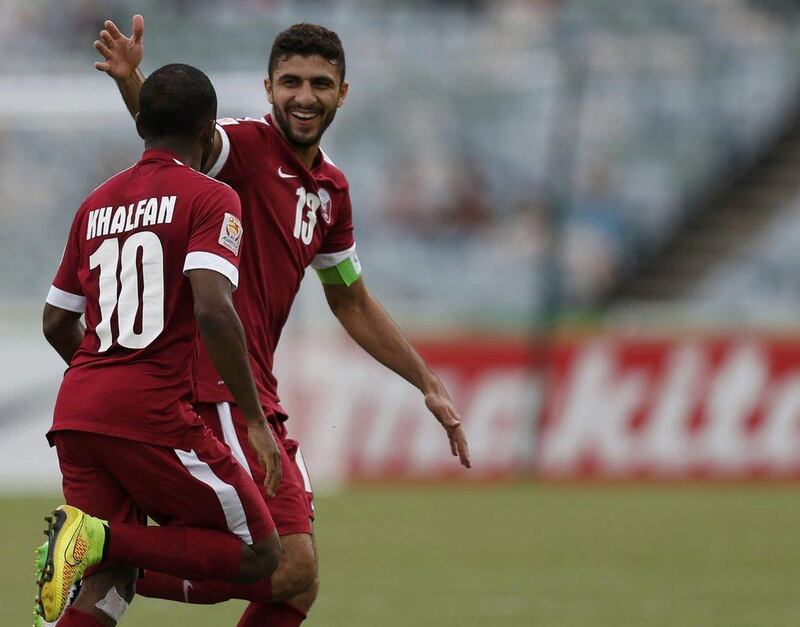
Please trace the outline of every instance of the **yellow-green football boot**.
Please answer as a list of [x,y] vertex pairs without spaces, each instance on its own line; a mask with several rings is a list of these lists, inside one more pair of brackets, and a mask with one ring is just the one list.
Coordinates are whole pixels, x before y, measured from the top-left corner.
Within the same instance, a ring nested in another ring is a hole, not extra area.
[[64,505],[53,511],[52,515],[45,518],[48,526],[44,533],[48,536],[43,564],[39,565],[39,552],[42,547],[37,548],[37,577],[38,593],[37,604],[39,614],[44,621],[53,622],[59,618],[68,602],[73,585],[81,579],[86,568],[98,564],[102,559],[106,536],[104,521],[91,516],[72,506]]
[[[35,574],[37,583],[45,564],[48,552],[49,542],[46,541],[34,550],[35,562]],[[57,622],[46,622],[41,615],[38,594],[38,588],[33,611],[33,627],[54,627]],[[80,591],[82,580],[78,580],[72,587],[66,607],[74,603]]]

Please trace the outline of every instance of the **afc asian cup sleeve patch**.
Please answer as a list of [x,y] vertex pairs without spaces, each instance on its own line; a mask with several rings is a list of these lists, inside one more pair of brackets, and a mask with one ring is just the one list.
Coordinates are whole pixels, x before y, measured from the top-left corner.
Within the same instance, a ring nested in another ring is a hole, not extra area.
[[327,190],[323,188],[319,188],[318,192],[318,196],[320,200],[320,206],[321,214],[326,224],[330,224],[332,215],[331,208],[331,199],[330,195]]
[[226,212],[223,221],[218,242],[220,244],[238,256],[243,233],[243,229],[241,221],[235,216]]

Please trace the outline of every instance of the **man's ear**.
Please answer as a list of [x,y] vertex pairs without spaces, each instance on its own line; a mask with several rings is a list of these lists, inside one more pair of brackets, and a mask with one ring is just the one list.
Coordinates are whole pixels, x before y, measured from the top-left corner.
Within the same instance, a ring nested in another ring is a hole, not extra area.
[[340,85],[337,104],[337,108],[341,108],[343,105],[349,92],[350,82],[345,81]]
[[273,97],[271,80],[268,78],[264,78],[264,85],[267,95],[268,101],[270,104],[274,104]]
[[216,131],[216,119],[212,119],[208,121],[205,131],[207,135],[205,139],[210,142],[212,142]]
[[208,157],[206,153],[210,153],[213,143],[216,130],[216,120],[210,119],[202,130],[200,136],[200,140],[203,146],[204,152],[204,157]]

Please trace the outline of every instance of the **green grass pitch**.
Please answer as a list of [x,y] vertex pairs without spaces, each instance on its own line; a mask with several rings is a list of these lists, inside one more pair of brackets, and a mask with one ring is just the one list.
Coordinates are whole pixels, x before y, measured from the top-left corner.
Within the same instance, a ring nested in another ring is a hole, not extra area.
[[[375,487],[352,489],[317,500],[317,527],[321,564],[322,592],[311,618],[305,623],[308,627],[482,626],[544,627],[699,626],[795,626],[800,624],[800,502],[795,488],[774,486],[727,487],[723,486],[555,487],[485,485],[478,487]],[[3,540],[3,567],[0,571],[0,603],[3,626],[29,625],[32,594],[32,546],[41,539],[41,518],[59,499],[0,497],[0,533]],[[137,598],[121,624],[133,627],[194,627],[235,625],[244,603],[192,607]]]

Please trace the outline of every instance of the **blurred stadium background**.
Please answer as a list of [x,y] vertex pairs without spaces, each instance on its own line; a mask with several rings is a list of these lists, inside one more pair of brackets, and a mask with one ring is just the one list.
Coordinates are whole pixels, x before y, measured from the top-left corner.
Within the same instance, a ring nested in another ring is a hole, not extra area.
[[[800,478],[800,175],[800,6],[791,0],[450,0],[405,2],[245,0],[0,0],[0,495],[4,554],[9,560],[0,595],[10,626],[26,621],[31,587],[28,564],[40,513],[60,499],[56,458],[43,439],[63,367],[41,337],[38,317],[74,211],[87,192],[138,157],[141,146],[112,82],[92,68],[95,36],[108,16],[128,31],[132,12],[146,16],[144,72],[176,60],[207,70],[220,94],[220,116],[258,116],[268,109],[261,85],[271,39],[298,20],[322,23],[340,32],[347,52],[351,95],[324,139],[325,149],[350,178],[360,253],[367,282],[450,385],[465,420],[476,468],[459,472],[415,391],[358,352],[328,312],[315,278],[305,282],[278,354],[280,388],[318,492],[323,591],[309,625],[798,625],[800,609],[794,585],[800,572],[800,554],[794,534],[800,515],[794,481]],[[241,606],[187,608],[139,600],[125,625],[233,625]]]

